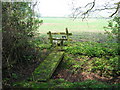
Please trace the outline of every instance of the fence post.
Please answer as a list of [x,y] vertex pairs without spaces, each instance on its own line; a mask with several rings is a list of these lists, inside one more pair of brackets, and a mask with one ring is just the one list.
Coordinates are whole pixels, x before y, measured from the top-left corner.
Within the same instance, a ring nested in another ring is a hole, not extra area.
[[68,28],[66,28],[66,32],[67,38],[68,41],[68,35],[69,37],[68,33],[69,35],[68,30]]
[[49,31],[49,34],[50,42],[52,45],[53,47],[53,41],[51,31]]

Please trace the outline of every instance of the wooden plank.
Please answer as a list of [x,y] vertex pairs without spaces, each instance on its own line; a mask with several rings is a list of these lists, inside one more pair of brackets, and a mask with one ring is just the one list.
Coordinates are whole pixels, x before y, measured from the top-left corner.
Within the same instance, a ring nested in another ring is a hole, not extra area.
[[57,52],[59,51],[54,51],[50,54],[49,55],[38,67],[37,67],[33,73],[34,79],[34,80],[39,81],[46,81],[51,77],[58,65],[62,59],[64,52],[61,51]]
[[[50,34],[59,35],[66,35],[66,33],[62,32],[54,32],[56,33],[52,33]],[[68,33],[68,35],[72,35],[72,33]],[[48,32],[47,34],[49,34]]]
[[[50,33],[53,34],[67,34],[63,32],[53,32],[55,33]],[[49,34],[48,32],[47,34]]]
[[[52,40],[68,40],[65,38],[66,39],[62,38],[52,38]],[[49,37],[48,39],[50,39]]]

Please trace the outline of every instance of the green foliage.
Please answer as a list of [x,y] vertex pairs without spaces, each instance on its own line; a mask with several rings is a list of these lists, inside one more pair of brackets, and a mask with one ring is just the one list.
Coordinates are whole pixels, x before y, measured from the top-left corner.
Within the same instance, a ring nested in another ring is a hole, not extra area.
[[50,49],[51,47],[51,45],[49,44],[40,44],[36,46],[39,47],[41,49]]
[[24,81],[22,82],[18,82],[12,85],[15,87],[19,87],[30,88],[53,88],[51,89],[56,88],[79,88],[84,89],[82,88],[91,89],[104,88],[108,89],[107,88],[117,89],[119,86],[118,85],[120,84],[114,84],[110,85],[105,83],[94,80],[88,80],[81,82],[74,82],[74,83],[66,81],[63,79],[58,79],[54,80],[50,80],[47,82],[33,82],[35,81],[29,82]]
[[[2,11],[3,17],[2,22],[3,26],[2,24],[3,36],[3,64],[6,63],[11,62],[15,61],[16,63],[20,63],[24,61],[24,62],[30,59],[30,56],[33,57],[30,55],[32,55],[29,50],[32,50],[29,48],[33,47],[33,44],[30,43],[31,40],[35,34],[36,32],[37,27],[38,29],[38,24],[42,22],[41,21],[37,19],[33,18],[34,14],[32,8],[30,7],[31,3],[25,2],[3,2],[2,5]],[[29,56],[28,58],[25,57]]]
[[71,67],[71,64],[72,66],[75,62],[76,63],[73,57],[69,56],[67,55],[69,54],[65,54],[64,56],[64,60],[62,62],[62,66],[60,67],[63,67],[67,69]]
[[[109,45],[107,45],[107,43],[102,44],[102,43],[88,42],[84,42],[80,43],[76,43],[76,45],[67,47],[64,47],[64,48],[66,51],[67,52],[71,54],[78,55],[76,54],[81,55],[85,55],[93,57],[100,57],[108,55],[110,55],[114,56],[118,54],[117,50],[116,50],[118,46],[117,45],[116,43],[111,44],[111,46]],[[115,47],[116,45],[116,49]]]
[[[64,47],[64,51],[65,50],[67,54],[65,56],[63,63],[63,65],[66,65],[65,68],[72,68],[73,72],[76,72],[77,70],[77,69],[81,71],[87,71],[97,73],[102,76],[108,77],[113,76],[119,75],[120,73],[120,69],[118,65],[119,61],[119,57],[117,47],[118,49],[118,44],[116,43],[104,43],[88,42],[78,42],[80,43],[76,42],[78,43],[72,43],[71,45]],[[89,68],[87,69],[83,68],[87,65]],[[90,60],[92,61],[89,61]]]
[[12,77],[16,79],[19,77],[14,73],[12,73]]
[[96,85],[91,85],[90,88],[111,88],[111,85],[107,85],[102,83],[103,84],[96,84],[98,85],[94,84]]
[[[84,66],[86,66],[86,62],[88,62],[89,57],[87,56],[82,55],[80,56],[75,56],[71,54],[72,55],[66,54],[65,53],[64,60],[62,62],[61,67],[65,68],[63,69],[68,69],[71,71],[69,72],[76,73],[79,71],[82,72],[82,71],[86,71],[86,69],[84,69]],[[87,68],[87,70],[88,70],[88,69]]]
[[119,39],[120,31],[120,17],[114,17],[113,19],[108,22],[108,26],[106,27],[105,28],[106,34],[108,34],[109,41],[110,40],[112,40],[117,39],[119,42],[120,38]]
[[[12,74],[12,69],[15,68],[16,65],[22,64],[26,65],[29,63],[27,62],[32,62],[35,57],[34,53],[36,53],[35,49],[35,45],[30,41],[34,38],[34,35],[36,35],[36,31],[39,26],[39,22],[40,24],[41,22],[42,21],[35,18],[34,17],[34,13],[32,8],[30,7],[34,4],[32,4],[29,2],[3,2],[2,5],[2,29],[3,41],[2,39],[3,53],[2,51],[3,56],[2,61],[3,59],[3,73],[4,79],[8,74],[8,77],[12,77],[16,79],[18,77],[14,74]],[[6,71],[8,72],[5,72]]]
[[95,72],[99,72],[100,70],[100,73],[99,74],[107,77],[117,75],[119,75],[120,71],[119,73],[120,68],[119,70],[118,65],[118,59],[119,61],[118,56],[114,57],[109,57],[109,60],[108,58],[106,59],[105,57],[101,58],[93,58],[91,70]]

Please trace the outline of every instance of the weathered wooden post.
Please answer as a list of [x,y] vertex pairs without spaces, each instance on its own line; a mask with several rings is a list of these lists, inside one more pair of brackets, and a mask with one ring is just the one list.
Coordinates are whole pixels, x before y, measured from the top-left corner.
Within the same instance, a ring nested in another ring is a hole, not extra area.
[[68,32],[68,28],[66,28],[66,32],[67,38],[68,40],[69,33]]
[[49,31],[49,34],[50,42],[52,45],[53,47],[53,41],[51,31]]

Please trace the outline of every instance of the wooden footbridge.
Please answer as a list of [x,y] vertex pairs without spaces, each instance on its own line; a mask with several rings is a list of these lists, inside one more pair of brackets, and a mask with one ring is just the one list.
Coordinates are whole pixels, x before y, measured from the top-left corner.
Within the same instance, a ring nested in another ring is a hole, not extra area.
[[[41,64],[40,62],[40,64],[35,70],[33,73],[33,76],[34,80],[39,81],[47,81],[49,78],[50,80],[50,78],[56,69],[60,62],[63,58],[64,56],[64,52],[55,48],[47,57]],[[69,36],[73,34],[72,33],[68,33],[68,29],[66,27],[66,33],[62,32],[56,33],[51,33],[50,30],[47,34],[49,35],[49,39],[52,46],[54,46],[54,40],[56,40],[58,42],[57,45],[62,46],[64,45],[64,41],[65,41],[69,40]],[[60,38],[54,38],[53,35],[65,35]]]

